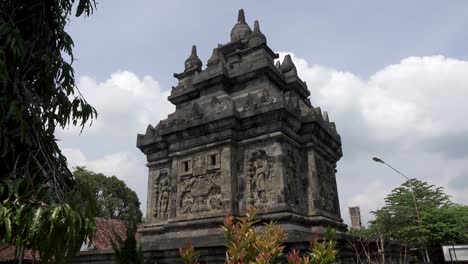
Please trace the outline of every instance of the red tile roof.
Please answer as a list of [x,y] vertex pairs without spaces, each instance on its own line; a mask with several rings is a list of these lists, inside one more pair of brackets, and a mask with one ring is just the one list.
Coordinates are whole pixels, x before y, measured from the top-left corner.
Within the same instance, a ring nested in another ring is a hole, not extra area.
[[[0,263],[12,261],[17,259],[16,256],[16,246],[8,245],[0,245]],[[33,258],[33,254],[31,250],[25,250],[24,255],[24,260],[27,261],[31,261],[35,258]],[[36,254],[36,260],[40,259],[39,258],[38,254]]]
[[[107,219],[96,217],[96,233],[93,240],[94,249],[100,250],[105,249],[112,249],[111,240],[115,238],[115,234],[119,235],[122,239],[126,239],[126,225],[125,221],[109,219]],[[136,237],[138,240],[141,236],[140,233],[136,233]]]

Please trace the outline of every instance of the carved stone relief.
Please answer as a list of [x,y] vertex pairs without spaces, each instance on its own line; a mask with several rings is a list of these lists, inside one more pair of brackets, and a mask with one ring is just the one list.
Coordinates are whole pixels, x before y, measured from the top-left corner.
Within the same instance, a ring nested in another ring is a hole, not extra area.
[[339,207],[337,204],[338,200],[337,199],[337,193],[335,177],[333,172],[333,168],[322,159],[318,157],[316,160],[318,176],[319,184],[319,208],[334,214],[337,214],[339,211]]
[[298,172],[297,165],[298,158],[295,154],[293,150],[287,149],[285,165],[285,173],[287,185],[287,189],[289,196],[288,203],[294,207],[300,207],[301,183],[299,177],[300,176]]
[[222,203],[220,179],[221,173],[219,172],[212,172],[202,175],[181,178],[180,189],[180,197],[178,207],[178,213],[183,214],[210,211],[222,209]]
[[221,174],[220,170],[221,164],[219,151],[212,152],[196,154],[192,159],[185,159],[181,161],[193,160],[189,169],[190,173],[186,173],[185,168],[179,173],[180,176],[178,188],[177,210],[178,214],[185,214],[203,212],[210,212],[222,209],[223,207],[223,202],[221,188]]
[[164,168],[157,171],[156,177],[153,181],[153,216],[155,220],[163,220],[167,219],[168,215],[169,202],[170,196],[170,182],[169,173],[168,169]]
[[253,151],[248,162],[247,180],[248,202],[249,204],[258,208],[261,208],[266,206],[268,202],[268,197],[269,187],[271,180],[273,176],[272,171],[274,161],[272,157],[266,154],[266,150]]
[[243,104],[243,111],[248,111],[259,108],[259,107],[273,103],[276,101],[276,98],[272,97],[268,91],[268,90],[264,88],[259,95],[250,93],[248,93],[245,100]]

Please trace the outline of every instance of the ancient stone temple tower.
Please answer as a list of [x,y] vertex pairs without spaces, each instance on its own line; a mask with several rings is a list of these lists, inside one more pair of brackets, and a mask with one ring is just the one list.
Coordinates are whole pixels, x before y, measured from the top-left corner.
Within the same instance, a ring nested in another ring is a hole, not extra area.
[[329,121],[328,114],[312,104],[308,88],[298,75],[296,68],[290,56],[285,56],[283,61],[273,62],[279,57],[267,46],[267,40],[256,20],[253,29],[245,22],[244,11],[240,9],[237,22],[232,29],[230,36],[231,41],[214,49],[204,68],[194,45],[185,63],[184,71],[174,75],[178,80],[177,86],[173,87],[168,100],[176,106],[176,111],[153,127],[149,125],[144,135],[138,135],[137,146],[147,157],[149,172],[148,182],[147,223],[140,231],[144,234],[142,242],[146,251],[170,250],[182,246],[185,241],[191,241],[198,247],[212,248],[223,244],[220,224],[225,214],[243,215],[249,206],[257,207],[261,219],[275,220],[282,224],[289,235],[289,241],[307,241],[306,235],[311,232],[310,227],[331,225],[340,229],[344,228],[340,214],[335,175],[336,162],[342,157],[341,140],[334,123]]

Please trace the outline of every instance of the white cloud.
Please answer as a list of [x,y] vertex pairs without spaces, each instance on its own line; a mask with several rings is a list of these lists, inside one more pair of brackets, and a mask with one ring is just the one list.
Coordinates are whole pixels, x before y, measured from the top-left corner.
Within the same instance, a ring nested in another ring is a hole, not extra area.
[[90,170],[97,173],[101,173],[107,176],[115,176],[126,183],[128,187],[136,192],[140,200],[142,210],[146,207],[145,205],[147,190],[147,172],[144,161],[131,152],[118,152],[103,156],[93,160],[89,160],[83,152],[79,149],[63,148],[62,150],[69,162],[69,167],[73,168],[77,166],[85,166]]
[[[77,85],[80,91],[90,104],[94,106],[98,113],[98,118],[93,122],[92,126],[86,129],[86,133],[102,133],[106,132],[114,134],[126,135],[132,133],[133,138],[136,131],[145,131],[146,127],[149,123],[156,123],[158,120],[166,118],[168,114],[174,110],[174,107],[167,99],[170,93],[169,91],[162,91],[158,82],[148,75],[140,78],[134,73],[127,71],[118,71],[110,75],[110,78],[102,82],[98,82],[90,76],[83,76],[79,78]],[[73,133],[77,133],[77,128],[64,130]]]
[[363,118],[364,124],[380,139],[384,140],[405,138],[407,134],[417,136],[418,140],[439,137],[468,131],[468,122],[460,122],[460,117],[468,115],[468,109],[465,105],[465,98],[468,98],[468,61],[464,61],[441,56],[419,57],[411,57],[404,59],[397,64],[388,66],[374,74],[367,80],[363,80],[349,72],[344,72],[317,65],[310,65],[303,59],[296,56],[292,53],[280,52],[281,59],[286,54],[291,54],[301,78],[307,82],[311,95],[312,103],[323,107],[334,115],[343,115],[350,111]]
[[[468,168],[468,151],[456,142],[448,145],[457,135],[459,142],[468,142],[468,123],[463,121],[463,117],[468,116],[468,107],[464,101],[468,96],[468,61],[459,60],[440,56],[418,57],[409,57],[396,64],[390,65],[375,73],[367,79],[360,78],[352,73],[335,70],[318,65],[311,65],[303,59],[290,53],[300,76],[307,83],[311,94],[310,98],[313,105],[322,107],[322,111],[328,111],[331,119],[335,121],[343,142],[344,156],[338,164],[338,181],[344,220],[349,222],[347,206],[360,205],[364,222],[370,219],[369,210],[374,210],[383,205],[383,197],[405,180],[401,177],[385,167],[372,163],[371,156],[381,153],[383,158],[410,176],[445,188],[447,193],[453,196],[454,201],[468,204],[468,183],[464,186],[456,186],[451,182],[466,176]],[[281,52],[280,56],[282,60],[286,52]]]
[[[468,170],[468,151],[461,145],[468,140],[468,123],[460,121],[468,114],[468,108],[463,101],[468,96],[468,62],[439,56],[423,57],[411,57],[384,68],[365,80],[351,73],[312,64],[292,54],[301,78],[308,83],[312,104],[328,111],[342,137],[344,157],[338,164],[337,178],[344,221],[349,221],[347,206],[360,205],[364,222],[370,219],[369,211],[374,210],[383,204],[383,197],[405,180],[387,168],[370,160],[373,155],[378,155],[408,175],[444,187],[456,202],[468,203],[468,184],[453,184],[463,180]],[[123,180],[138,193],[144,209],[146,201],[147,177],[144,156],[135,146],[136,134],[145,132],[147,124],[155,124],[175,109],[167,100],[170,91],[162,91],[157,81],[148,76],[141,78],[129,71],[117,71],[107,80],[99,82],[88,76],[81,77],[77,83],[85,98],[98,109],[99,118],[81,134],[74,128],[56,133],[71,165],[84,165],[93,170],[109,175],[114,175]]]
[[102,173],[108,176],[114,175],[123,181],[138,194],[144,211],[146,207],[147,179],[147,169],[145,165],[145,156],[135,146],[137,133],[144,133],[148,124],[155,124],[174,110],[174,106],[166,99],[170,92],[161,90],[159,83],[150,76],[139,77],[134,73],[127,71],[116,71],[106,80],[100,83],[90,76],[83,76],[79,78],[77,85],[83,95],[96,109],[98,113],[98,117],[90,127],[86,127],[81,134],[79,128],[73,127],[57,132],[57,137],[61,140],[60,145],[68,159],[70,167],[79,166],[85,166],[93,171]]
[[370,93],[364,95],[363,104],[363,114],[370,126],[380,131],[382,135],[389,137],[400,137],[405,134],[417,133],[423,139],[449,135],[468,131],[468,122],[460,122],[460,117],[468,115],[468,110],[464,98],[468,98],[468,61],[457,60],[440,56],[432,56],[430,57],[412,57],[402,60],[399,64],[391,65],[373,75],[368,82]]

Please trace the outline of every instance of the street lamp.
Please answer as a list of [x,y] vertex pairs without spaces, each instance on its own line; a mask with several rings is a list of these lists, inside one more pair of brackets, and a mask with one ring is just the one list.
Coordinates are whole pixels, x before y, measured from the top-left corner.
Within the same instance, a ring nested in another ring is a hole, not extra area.
[[[374,156],[372,159],[373,161],[384,164],[402,176],[407,180],[408,180],[410,187],[413,199],[414,206],[416,211],[416,214],[417,218],[419,224],[420,222],[420,218],[419,211],[417,205],[416,198],[412,182],[408,177],[401,172],[394,168],[390,165],[381,159],[377,157]],[[430,260],[426,247],[425,252],[426,258],[428,261]]]
[[417,205],[416,198],[414,190],[411,179],[410,179],[405,175],[381,159],[377,157],[374,156],[372,159],[373,161],[384,164],[402,176],[407,180],[408,180],[410,187],[413,199],[414,206],[415,208],[418,221],[419,223],[420,219],[419,212]]

